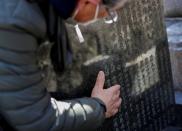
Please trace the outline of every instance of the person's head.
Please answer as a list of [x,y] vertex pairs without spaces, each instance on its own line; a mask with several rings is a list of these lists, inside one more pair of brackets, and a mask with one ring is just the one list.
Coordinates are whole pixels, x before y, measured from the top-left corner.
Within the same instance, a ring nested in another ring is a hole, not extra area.
[[108,10],[117,10],[124,7],[124,5],[130,0],[78,0],[77,6],[74,13],[73,12],[73,17],[76,21],[81,22],[88,22],[88,21],[96,19],[101,18],[108,16]]
[[74,13],[73,14],[73,18],[77,21],[82,23],[87,22],[91,20],[92,20],[105,17],[108,15],[106,8],[102,5],[102,1],[100,0],[78,0],[78,3]]
[[[102,18],[108,16],[108,8],[116,10],[123,7],[128,0],[28,0],[26,1],[33,2],[38,2],[43,4],[45,1],[50,2],[53,6],[59,15],[63,17],[64,18],[66,18],[70,15],[67,15],[72,13],[72,16],[69,17],[71,17],[75,20],[80,23],[83,23],[100,18]],[[75,7],[76,4],[76,9]]]

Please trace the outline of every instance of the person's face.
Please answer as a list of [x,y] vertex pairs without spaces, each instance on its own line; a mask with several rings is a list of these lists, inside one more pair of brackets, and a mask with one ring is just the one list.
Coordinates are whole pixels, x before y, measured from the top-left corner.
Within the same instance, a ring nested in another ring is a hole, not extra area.
[[[97,5],[85,0],[80,0],[79,2],[81,3],[79,3],[81,6],[81,8],[77,15],[75,16],[75,20],[79,22],[87,22],[94,19],[94,18],[96,14],[96,10],[98,9],[96,9],[98,5]],[[99,5],[98,15],[97,18],[102,18],[108,15],[106,9],[105,10],[104,6]]]

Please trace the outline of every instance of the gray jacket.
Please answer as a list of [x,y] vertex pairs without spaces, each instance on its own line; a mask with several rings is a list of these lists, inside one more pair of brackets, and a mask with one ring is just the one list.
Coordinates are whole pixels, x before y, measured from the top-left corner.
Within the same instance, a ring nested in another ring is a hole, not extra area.
[[97,99],[87,98],[77,99],[70,101],[57,101],[50,97],[49,93],[46,91],[46,87],[43,73],[37,65],[36,54],[38,47],[37,39],[41,38],[42,40],[45,36],[46,28],[45,20],[39,8],[35,3],[33,4],[27,3],[26,0],[0,0],[0,114],[16,129],[20,131],[85,131],[89,130],[96,128],[100,126],[104,119],[104,110],[100,104]]

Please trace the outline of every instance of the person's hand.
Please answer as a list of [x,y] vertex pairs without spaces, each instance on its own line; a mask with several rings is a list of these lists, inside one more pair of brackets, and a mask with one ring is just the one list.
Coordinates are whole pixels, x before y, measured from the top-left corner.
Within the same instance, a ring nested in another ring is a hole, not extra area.
[[112,117],[113,116],[117,113],[122,101],[120,97],[120,85],[116,85],[111,87],[107,89],[102,88],[104,87],[105,79],[105,75],[103,71],[100,71],[97,77],[97,79],[94,87],[92,91],[91,97],[99,98],[101,100],[105,103],[106,107],[106,115],[105,113],[106,118]]

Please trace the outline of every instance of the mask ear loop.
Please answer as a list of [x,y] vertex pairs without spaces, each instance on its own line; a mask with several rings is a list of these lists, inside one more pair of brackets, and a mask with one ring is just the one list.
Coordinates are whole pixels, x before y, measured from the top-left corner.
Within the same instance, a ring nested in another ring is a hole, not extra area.
[[97,5],[94,18],[93,20],[96,20],[98,17],[100,8],[100,4],[97,4]]
[[[75,30],[78,37],[79,42],[82,43],[85,41],[85,40],[80,29],[78,24],[77,24],[73,27],[75,27]],[[78,5],[72,17],[73,21],[82,7],[83,9],[83,5],[79,4]]]
[[[98,17],[100,8],[100,5],[98,0],[87,0],[90,1],[92,3],[97,5],[95,13],[93,20],[91,20],[91,21],[84,24],[81,25],[85,25],[85,26],[96,21]],[[80,29],[78,24],[75,25],[75,30],[76,32],[80,43],[83,43],[85,41],[82,33]],[[82,6],[80,5],[79,4],[75,12],[72,17],[72,19],[74,19],[80,10],[82,7],[83,9],[83,4]]]

